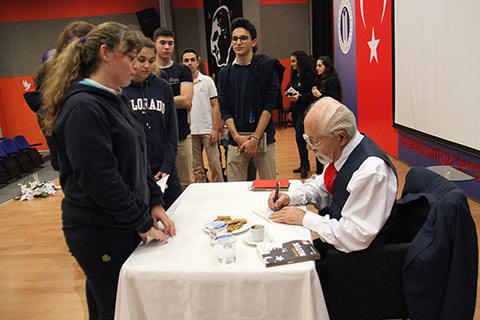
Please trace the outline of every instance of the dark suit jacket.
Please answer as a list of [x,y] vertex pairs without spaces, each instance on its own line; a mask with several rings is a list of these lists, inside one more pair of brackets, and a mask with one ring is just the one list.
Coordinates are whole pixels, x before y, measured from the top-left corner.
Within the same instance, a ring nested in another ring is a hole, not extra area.
[[423,320],[430,319],[472,319],[475,311],[478,264],[478,250],[475,224],[472,218],[465,193],[458,186],[426,168],[413,168],[407,176],[401,202],[412,201],[424,196],[430,204],[430,211],[426,221],[410,245],[405,260],[402,274],[405,297],[410,318]]

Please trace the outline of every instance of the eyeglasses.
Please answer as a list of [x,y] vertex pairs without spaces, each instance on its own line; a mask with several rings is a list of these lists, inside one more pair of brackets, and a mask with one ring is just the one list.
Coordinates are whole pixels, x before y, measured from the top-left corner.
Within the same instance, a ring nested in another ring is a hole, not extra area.
[[[311,138],[306,134],[304,132],[303,137],[303,138],[307,143],[310,148],[314,150],[318,149],[318,148],[320,145],[322,143],[331,136],[328,136],[324,138],[319,141],[317,140],[319,139]],[[316,141],[318,142],[315,142]]]
[[232,42],[235,43],[239,40],[243,43],[247,41],[249,38],[249,36],[248,36],[242,35],[244,36],[236,37],[237,36],[232,37]]

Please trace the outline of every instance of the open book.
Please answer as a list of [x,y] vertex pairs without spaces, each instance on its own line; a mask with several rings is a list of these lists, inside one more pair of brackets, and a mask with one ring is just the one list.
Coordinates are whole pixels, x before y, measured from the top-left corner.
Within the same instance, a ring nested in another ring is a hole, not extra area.
[[260,208],[252,210],[252,212],[264,219],[268,221],[269,222],[273,223],[268,217],[270,214],[274,212],[273,210],[267,207],[262,207],[264,208]]

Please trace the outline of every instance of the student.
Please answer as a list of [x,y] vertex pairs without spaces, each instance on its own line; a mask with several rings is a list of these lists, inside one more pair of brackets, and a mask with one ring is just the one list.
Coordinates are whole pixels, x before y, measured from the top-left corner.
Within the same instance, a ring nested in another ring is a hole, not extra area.
[[331,58],[327,56],[322,56],[317,59],[316,64],[316,69],[318,77],[318,85],[313,87],[312,88],[312,92],[315,98],[319,99],[317,98],[328,96],[333,98],[338,101],[343,101],[343,87],[335,68],[335,66]]
[[[250,159],[252,158],[258,171],[260,179],[275,179],[276,175],[275,146],[275,132],[271,113],[281,99],[280,84],[285,69],[276,59],[272,59],[265,55],[254,55],[257,44],[256,30],[253,24],[245,18],[238,18],[233,20],[231,25],[232,35],[232,43],[236,57],[234,62],[227,65],[219,72],[219,101],[222,117],[229,131],[229,142],[227,162],[227,173],[228,181],[245,181],[247,177],[247,170]],[[258,144],[266,132],[266,150],[259,152]]]
[[[42,87],[42,94],[45,112],[44,126],[46,134],[51,135],[56,149],[60,175],[60,182],[65,196],[62,202],[62,216],[64,236],[70,251],[86,275],[86,293],[90,319],[113,319],[118,278],[121,266],[142,240],[147,241],[147,236],[164,242],[176,234],[174,222],[167,216],[163,207],[162,194],[153,176],[149,171],[146,152],[147,144],[144,131],[121,93],[121,87],[129,84],[135,73],[136,54],[142,45],[142,35],[118,23],[109,22],[98,25],[84,37],[74,38],[59,56],[55,64],[48,73]],[[163,224],[164,229],[160,231],[159,222]]]
[[157,180],[169,175],[164,195],[165,209],[167,210],[180,195],[182,191],[175,163],[177,150],[178,136],[177,118],[174,100],[170,86],[166,80],[156,77],[152,72],[155,64],[156,56],[156,48],[152,41],[148,39],[144,39],[143,47],[137,55],[137,67],[134,78],[128,87],[123,88],[123,93],[127,98],[133,111],[144,127],[147,137],[147,147],[148,158],[152,173]]
[[193,91],[193,82],[191,70],[186,66],[172,61],[172,55],[175,47],[174,34],[171,30],[160,28],[154,32],[154,40],[157,51],[157,56],[156,63],[166,74],[173,92],[177,113],[179,136],[176,164],[182,188],[183,190],[192,182],[192,147],[188,115],[192,105]]
[[[296,93],[287,96],[290,101],[290,105],[292,114],[293,121],[295,128],[295,136],[300,159],[300,167],[293,170],[294,173],[301,173],[301,178],[306,178],[310,167],[308,156],[307,144],[303,138],[304,130],[304,120],[306,112],[314,100],[313,95],[311,91],[316,81],[316,75],[314,70],[313,63],[304,51],[294,51],[290,57],[291,65],[291,74],[290,81],[288,86],[296,90]],[[322,173],[323,167],[322,167],[318,173]]]
[[212,177],[212,182],[223,182],[223,176],[218,145],[219,135],[219,130],[221,121],[216,88],[212,79],[199,71],[199,61],[197,53],[194,49],[185,49],[182,53],[182,63],[186,65],[191,69],[194,81],[194,94],[192,104],[191,117],[192,149],[194,182],[207,182],[204,168],[203,157],[203,150],[205,149]]
[[[331,97],[339,102],[343,101],[343,87],[335,68],[335,66],[331,58],[327,56],[320,56],[316,62],[316,69],[318,80],[317,85],[312,87],[312,93],[315,99],[319,99],[323,97]],[[322,173],[323,169],[323,165],[316,158],[316,172],[310,179],[314,180],[318,175]]]

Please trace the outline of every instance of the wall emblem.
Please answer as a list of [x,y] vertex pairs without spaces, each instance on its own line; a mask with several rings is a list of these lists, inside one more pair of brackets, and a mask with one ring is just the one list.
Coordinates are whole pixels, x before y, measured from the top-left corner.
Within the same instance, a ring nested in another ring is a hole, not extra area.
[[349,0],[342,0],[340,4],[338,12],[337,31],[338,40],[341,50],[343,54],[348,54],[349,50],[350,50],[353,39],[353,30],[354,26],[353,21],[353,11]]

